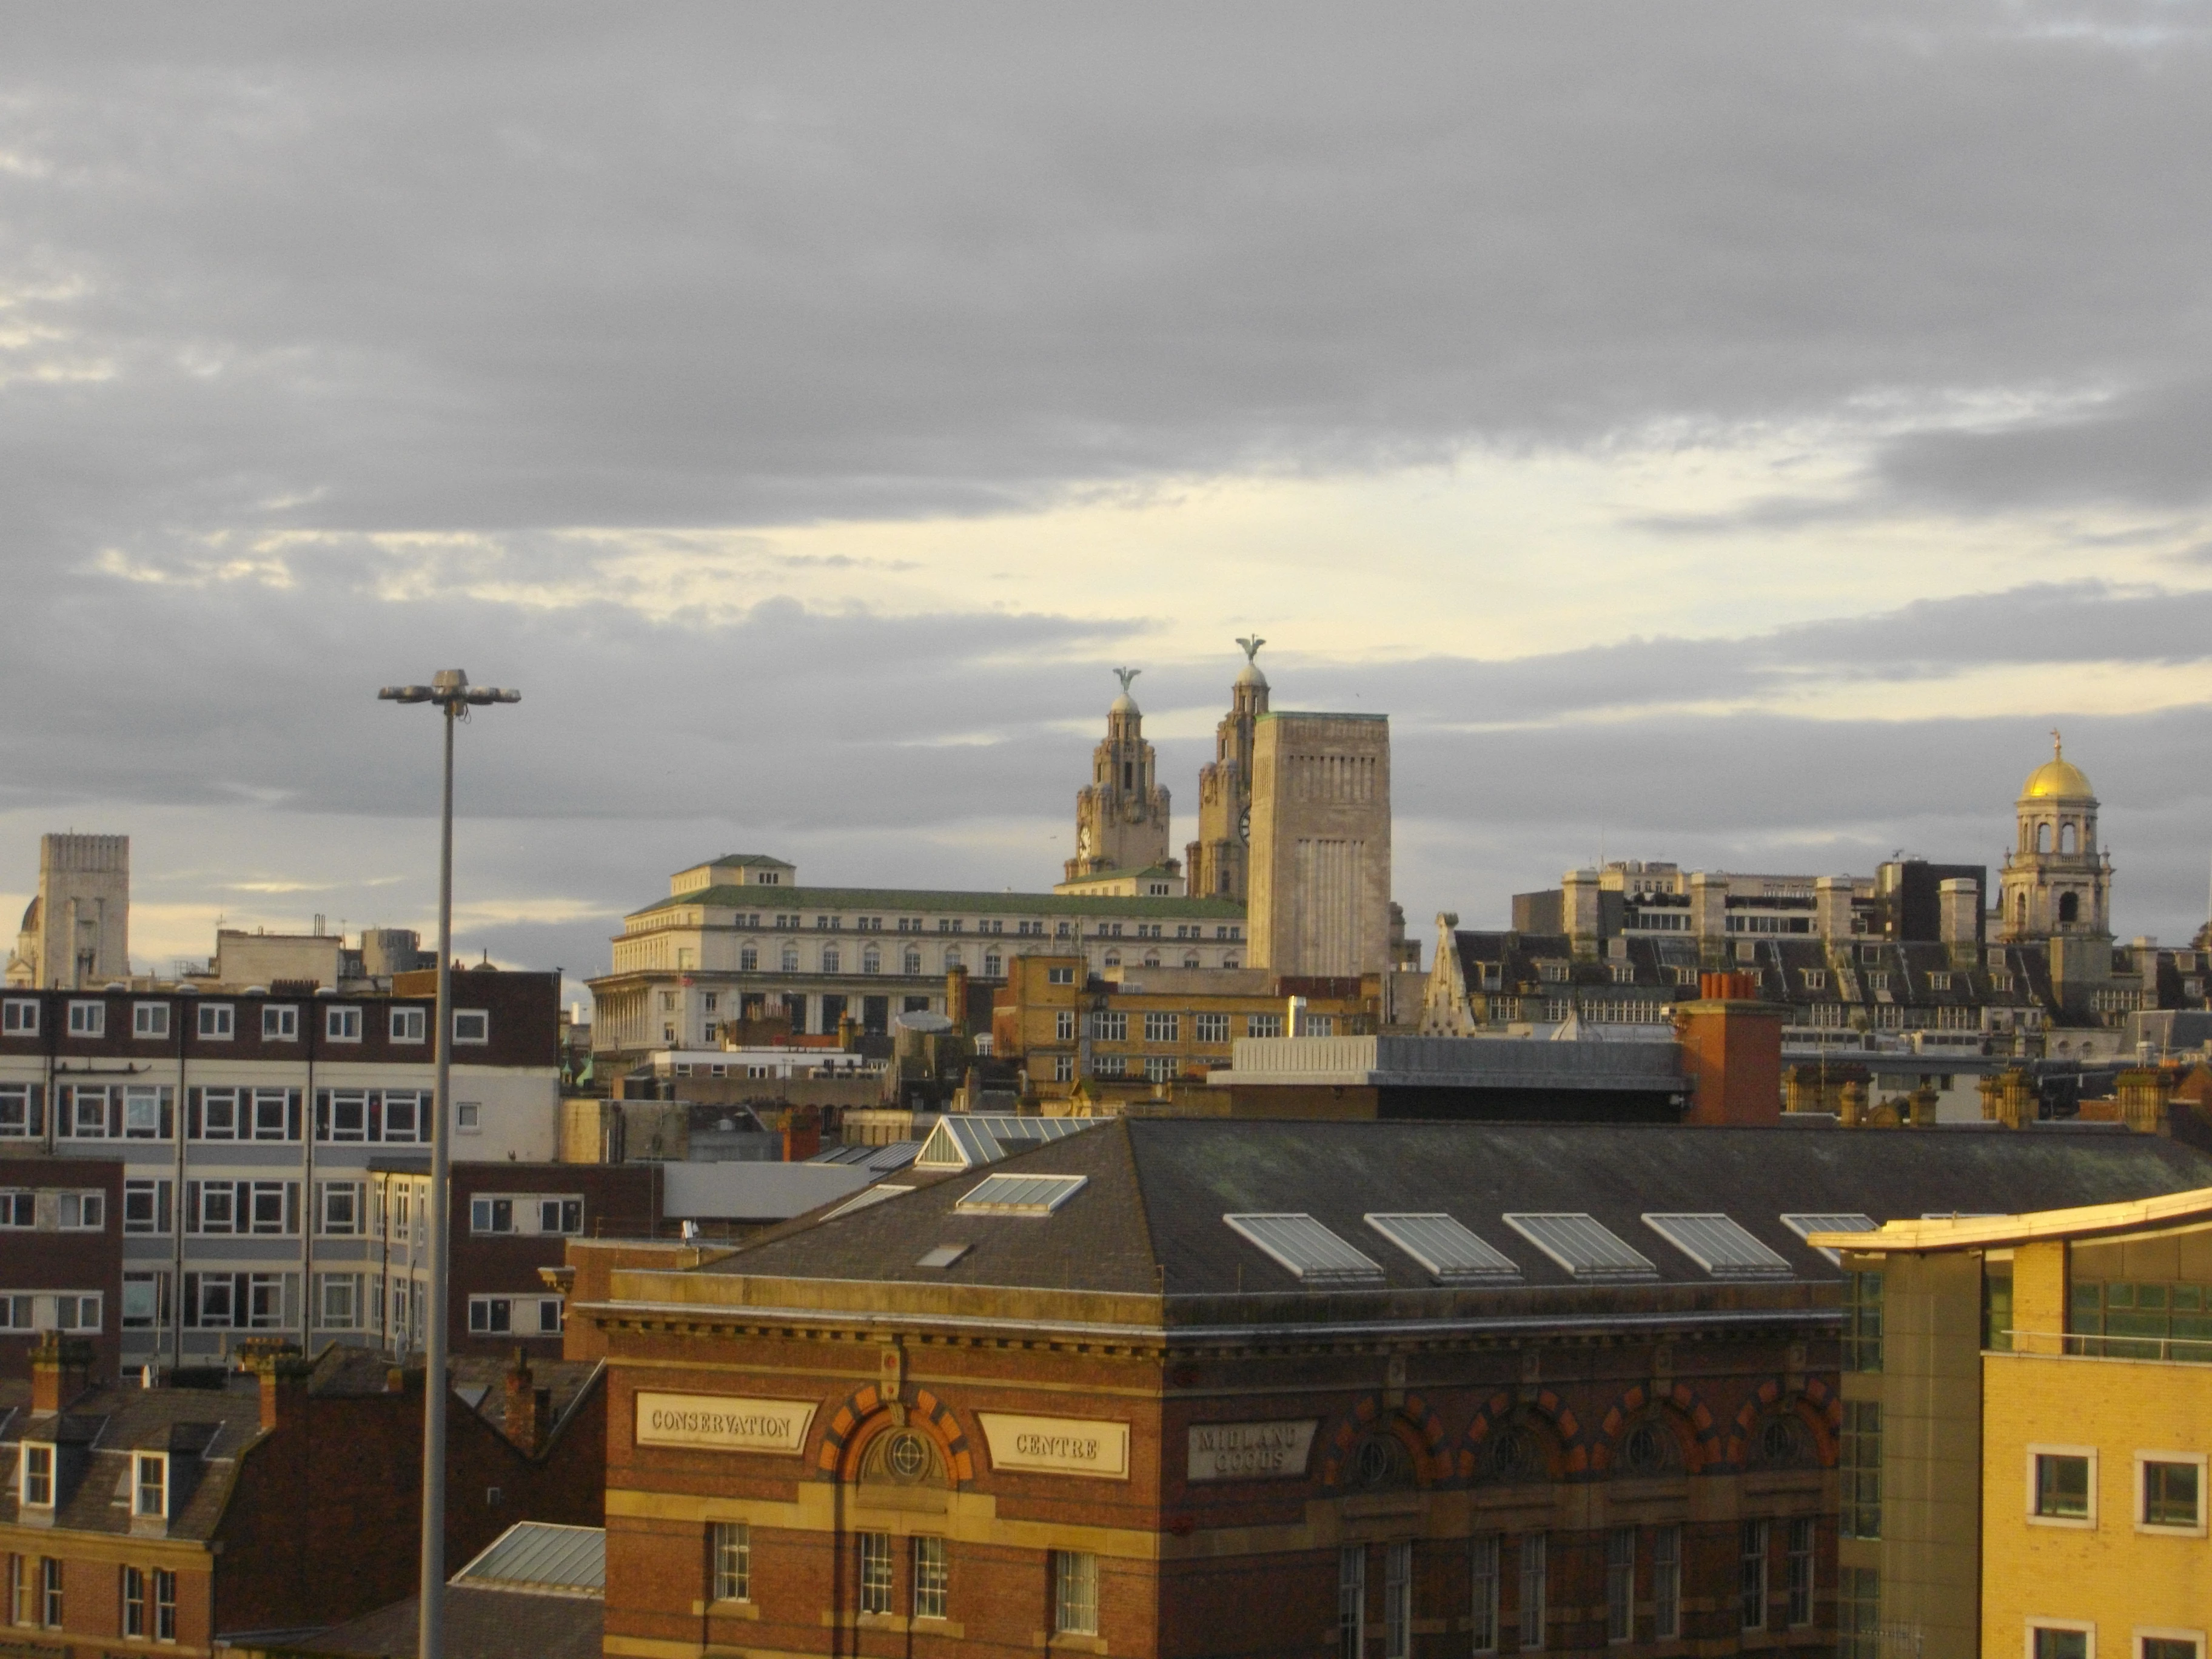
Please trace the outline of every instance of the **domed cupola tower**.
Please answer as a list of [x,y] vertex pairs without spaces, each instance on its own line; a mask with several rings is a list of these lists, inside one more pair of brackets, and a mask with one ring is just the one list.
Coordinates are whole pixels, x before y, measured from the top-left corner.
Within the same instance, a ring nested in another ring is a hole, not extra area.
[[2112,866],[2098,843],[2098,802],[2087,775],[2064,759],[2057,732],[2053,732],[2054,756],[2028,775],[2016,805],[2017,843],[2004,862],[2000,880],[2001,938],[2012,942],[2065,937],[2109,939]]
[[1169,865],[1170,793],[1157,782],[1154,750],[1143,739],[1140,712],[1128,689],[1141,670],[1116,668],[1122,691],[1109,708],[1106,738],[1094,750],[1093,781],[1079,793],[1076,856],[1064,866],[1067,882],[1112,871],[1134,872]]

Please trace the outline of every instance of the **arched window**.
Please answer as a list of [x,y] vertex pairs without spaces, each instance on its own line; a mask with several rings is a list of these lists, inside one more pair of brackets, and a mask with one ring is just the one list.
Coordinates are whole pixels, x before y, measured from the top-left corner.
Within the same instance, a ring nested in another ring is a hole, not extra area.
[[963,966],[963,955],[959,946],[947,946],[944,951],[943,963],[944,969],[948,972],[954,969]]
[[821,956],[821,971],[825,974],[834,974],[841,971],[841,953],[836,945],[823,946]]
[[1003,957],[995,951],[988,951],[983,959],[982,974],[987,978],[999,978],[1004,975]]
[[2077,827],[2071,820],[2063,823],[2060,828],[2059,849],[2062,854],[2071,855],[2077,852]]
[[1121,966],[1121,959],[1117,951],[1109,951],[1103,958],[1103,966],[1109,968]]
[[799,952],[795,944],[787,943],[782,947],[781,961],[782,971],[788,973],[799,971]]
[[2038,823],[2036,830],[2036,852],[2048,854],[2051,850],[2051,827],[2048,822]]
[[1229,969],[1236,969],[1239,965],[1238,961],[1233,957],[1224,958],[1223,968]]
[[922,972],[922,956],[918,949],[908,947],[904,955],[902,970],[908,976],[919,976]]
[[1187,969],[1197,969],[1201,965],[1199,957],[1194,953],[1185,955],[1182,965]]
[[2058,902],[2057,920],[2063,925],[2072,924],[2077,921],[2079,915],[2079,894],[2069,891],[2061,895]]
[[879,975],[882,970],[882,958],[879,948],[871,944],[864,951],[861,964],[861,971],[866,975]]
[[741,947],[739,952],[739,971],[744,972],[753,972],[758,970],[759,955],[757,947],[749,945]]

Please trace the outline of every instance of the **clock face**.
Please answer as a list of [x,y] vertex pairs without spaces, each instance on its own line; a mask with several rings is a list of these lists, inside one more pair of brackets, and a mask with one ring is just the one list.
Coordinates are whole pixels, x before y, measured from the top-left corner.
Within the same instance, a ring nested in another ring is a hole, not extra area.
[[1238,822],[1238,834],[1241,841],[1248,845],[1250,838],[1251,823],[1251,811],[1248,805],[1241,811]]

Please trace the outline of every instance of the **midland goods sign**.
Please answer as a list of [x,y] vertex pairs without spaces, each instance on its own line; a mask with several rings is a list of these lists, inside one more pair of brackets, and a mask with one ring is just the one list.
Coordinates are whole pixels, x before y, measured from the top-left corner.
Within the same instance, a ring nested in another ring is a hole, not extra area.
[[800,1454],[816,1406],[815,1401],[641,1392],[635,1397],[635,1444],[665,1445],[732,1451]]
[[1252,1479],[1294,1478],[1305,1474],[1317,1419],[1248,1423],[1194,1424],[1188,1428],[1188,1480],[1194,1482]]
[[1116,1422],[978,1413],[994,1468],[1122,1480],[1128,1475],[1129,1425]]

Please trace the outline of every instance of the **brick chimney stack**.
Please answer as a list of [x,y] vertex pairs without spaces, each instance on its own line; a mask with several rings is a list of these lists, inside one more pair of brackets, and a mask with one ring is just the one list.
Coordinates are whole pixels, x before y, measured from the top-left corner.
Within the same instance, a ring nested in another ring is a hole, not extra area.
[[514,1351],[513,1364],[506,1373],[504,1423],[507,1437],[527,1452],[534,1454],[541,1446],[550,1401],[550,1390],[537,1389],[526,1351],[519,1346]]
[[1675,1026],[1688,1099],[1683,1121],[1700,1125],[1772,1125],[1780,1121],[1782,1031],[1788,1008],[1762,1000],[1760,978],[1753,973],[1702,974],[1698,998],[1676,1005]]
[[791,1107],[786,1111],[782,1130],[784,1161],[787,1163],[805,1162],[815,1157],[821,1150],[821,1117],[817,1109],[810,1105]]
[[290,1344],[265,1339],[249,1340],[241,1356],[242,1367],[257,1376],[259,1382],[260,1427],[265,1431],[297,1419],[304,1405],[315,1365]]
[[32,1383],[31,1409],[33,1414],[60,1413],[91,1389],[95,1350],[91,1341],[49,1331],[40,1335],[31,1352]]

